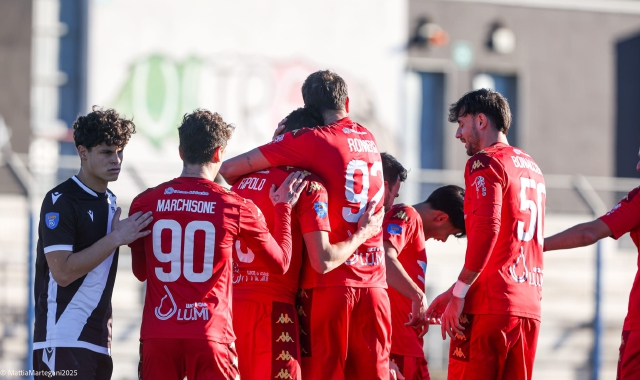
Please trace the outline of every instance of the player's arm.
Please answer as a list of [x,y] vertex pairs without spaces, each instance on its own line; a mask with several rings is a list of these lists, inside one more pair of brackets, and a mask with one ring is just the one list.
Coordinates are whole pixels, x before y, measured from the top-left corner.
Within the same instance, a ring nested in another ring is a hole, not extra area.
[[151,212],[144,213],[140,212],[133,214],[132,216],[121,221],[120,219],[121,209],[118,208],[113,219],[111,232],[86,249],[75,253],[67,250],[56,250],[48,252],[45,255],[51,274],[58,285],[65,287],[94,269],[99,265],[118,247],[132,242],[137,239],[148,235],[151,231],[142,231],[152,220]]
[[304,233],[303,235],[309,258],[310,266],[320,274],[328,273],[346,261],[357,249],[361,245],[367,240],[379,233],[382,223],[384,215],[384,210],[383,208],[374,215],[374,210],[376,206],[376,202],[371,202],[364,213],[359,220],[357,232],[353,234],[347,239],[341,242],[330,244],[329,235],[327,231],[316,231]]
[[612,235],[612,231],[606,223],[599,219],[594,220],[589,222],[576,225],[566,230],[552,236],[544,239],[544,250],[549,251],[563,249],[568,249],[587,246],[595,243],[604,238]]
[[255,149],[224,161],[220,169],[219,173],[229,185],[233,185],[242,176],[249,173],[265,169],[272,166],[259,149],[255,147]]
[[416,326],[425,324],[425,315],[427,307],[427,299],[424,293],[410,277],[398,259],[398,252],[394,246],[387,240],[383,241],[386,258],[386,268],[387,284],[412,301],[412,313],[410,321],[404,325],[411,326]]

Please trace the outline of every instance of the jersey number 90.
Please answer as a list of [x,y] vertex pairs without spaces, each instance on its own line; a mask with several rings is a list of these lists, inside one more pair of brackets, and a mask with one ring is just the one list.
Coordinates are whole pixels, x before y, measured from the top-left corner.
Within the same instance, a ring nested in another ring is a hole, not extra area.
[[[191,282],[204,282],[208,280],[212,277],[215,245],[215,227],[211,222],[205,221],[191,221],[184,229],[184,234],[181,226],[177,221],[169,219],[164,219],[156,222],[152,230],[153,250],[154,255],[161,263],[171,263],[169,272],[165,272],[164,268],[160,267],[155,268],[156,277],[163,282],[172,282],[177,281],[183,271],[185,278]],[[203,231],[205,235],[204,244],[204,260],[202,272],[198,273],[194,272],[194,239],[196,231]],[[162,232],[168,229],[171,233],[171,240],[170,249],[167,253],[162,250]]]

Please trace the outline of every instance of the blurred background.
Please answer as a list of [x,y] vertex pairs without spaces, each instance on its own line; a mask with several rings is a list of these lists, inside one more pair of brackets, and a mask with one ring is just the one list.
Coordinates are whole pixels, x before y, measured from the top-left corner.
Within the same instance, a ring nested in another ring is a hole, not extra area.
[[[121,178],[110,186],[125,211],[138,192],[181,174],[176,128],[184,114],[200,107],[215,111],[238,127],[227,149],[229,157],[268,142],[278,121],[302,104],[300,86],[308,74],[319,69],[333,69],[348,81],[352,117],[375,133],[380,149],[394,154],[410,171],[399,201],[411,204],[425,200],[433,189],[448,182],[463,185],[463,169],[467,158],[463,146],[454,138],[455,126],[447,122],[447,106],[472,89],[493,88],[508,97],[514,117],[508,140],[535,157],[547,180],[546,236],[604,213],[640,182],[635,168],[640,140],[640,0],[326,0],[322,1],[262,0],[0,0],[0,315],[0,370],[30,369],[33,259],[40,205],[45,192],[77,172],[79,164],[69,127],[78,115],[88,113],[93,105],[108,107],[134,118],[138,131],[127,146]],[[629,293],[637,267],[637,251],[627,235],[616,242],[610,239],[594,247],[546,254],[542,324],[533,379],[613,379]],[[114,379],[137,379],[138,341],[144,287],[131,275],[130,254],[124,246],[113,298],[114,315],[113,336]],[[428,242],[427,294],[431,299],[453,284],[463,263],[466,241],[451,239],[446,243]],[[433,380],[446,378],[448,342],[441,340],[438,326],[428,333],[425,348]]]

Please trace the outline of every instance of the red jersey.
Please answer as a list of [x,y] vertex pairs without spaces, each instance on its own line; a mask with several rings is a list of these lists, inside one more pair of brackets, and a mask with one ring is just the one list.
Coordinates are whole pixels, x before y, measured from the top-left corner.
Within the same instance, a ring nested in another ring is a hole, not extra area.
[[543,271],[543,233],[546,192],[544,179],[541,170],[531,157],[521,150],[503,143],[496,143],[469,158],[465,170],[465,188],[464,211],[468,243],[464,266],[469,270],[481,273],[469,290],[466,299],[464,312],[472,314],[502,314],[538,319],[542,318],[540,308]]
[[[640,187],[633,190],[609,212],[599,219],[606,223],[612,232],[612,238],[617,239],[629,231],[633,241],[640,251]],[[640,330],[640,271],[636,276],[631,290],[628,308],[628,313],[624,322],[623,330]],[[637,262],[640,267],[640,255]]]
[[[424,231],[421,216],[413,207],[402,204],[396,204],[386,213],[383,225],[383,239],[391,244],[398,253],[398,260],[416,285],[424,292],[425,286],[425,277],[427,262]],[[403,325],[408,322],[411,311],[411,300],[389,286],[388,291],[391,306],[392,338],[391,353],[405,356],[424,357],[423,344],[423,339],[418,337],[419,333],[415,328]]]
[[[295,165],[317,174],[324,184],[331,199],[329,206],[329,219],[331,226],[330,243],[342,242],[357,230],[357,223],[370,201],[375,200],[378,204],[375,211],[383,207],[381,200],[384,193],[384,183],[381,159],[374,136],[365,128],[346,117],[324,127],[298,129],[276,137],[271,143],[259,147],[260,151],[273,166]],[[303,266],[301,287],[306,288],[325,286],[386,287],[386,278],[382,232],[360,246],[346,262],[327,274],[321,276],[308,265]]]
[[141,339],[165,338],[207,339],[221,343],[232,343],[235,339],[232,327],[231,306],[232,249],[238,238],[242,238],[250,249],[258,256],[269,256],[283,274],[290,260],[291,246],[289,205],[279,204],[275,211],[280,220],[275,235],[285,250],[284,254],[269,232],[263,215],[255,205],[230,191],[206,179],[187,177],[179,177],[142,193],[135,198],[129,213],[153,211],[153,220],[149,227],[153,233],[131,244],[134,274],[141,280],[148,279],[141,330]]
[[[284,275],[272,274],[265,266],[246,246],[242,240],[238,240],[234,247],[234,254],[233,293],[234,297],[250,298],[262,301],[266,299],[283,302],[294,303],[298,286],[304,246],[303,234],[315,231],[330,231],[330,227],[327,212],[328,197],[325,189],[316,175],[309,175],[304,178],[309,182],[292,211],[291,231],[292,235],[292,255],[290,267]],[[303,169],[290,167],[274,168],[252,173],[242,178],[232,187],[233,191],[253,202],[262,212],[265,216],[269,229],[273,230],[274,208],[268,193],[272,185],[280,186],[290,173]]]

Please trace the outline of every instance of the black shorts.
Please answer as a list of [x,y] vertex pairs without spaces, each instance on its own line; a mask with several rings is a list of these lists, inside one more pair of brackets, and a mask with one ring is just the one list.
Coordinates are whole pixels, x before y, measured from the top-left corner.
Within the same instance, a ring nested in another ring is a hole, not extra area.
[[83,348],[75,348],[59,347],[33,350],[33,368],[36,373],[34,380],[47,380],[51,379],[62,380],[110,380],[113,370],[113,364],[111,356],[93,351]]

